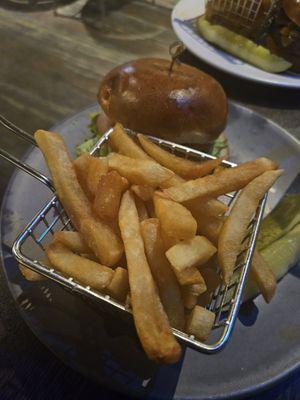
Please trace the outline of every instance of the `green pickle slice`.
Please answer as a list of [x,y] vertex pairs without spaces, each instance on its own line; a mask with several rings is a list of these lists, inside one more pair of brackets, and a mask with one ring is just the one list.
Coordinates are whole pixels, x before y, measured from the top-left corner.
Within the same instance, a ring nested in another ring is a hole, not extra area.
[[200,34],[204,39],[231,54],[241,59],[266,71],[274,73],[279,73],[285,71],[290,68],[292,64],[280,57],[272,53],[267,49],[257,44],[249,39],[234,32],[220,25],[215,25],[206,20],[204,16],[200,16],[197,22],[197,27]]
[[261,225],[260,232],[258,240],[257,245],[258,250],[261,250],[268,246],[273,242],[281,237],[291,230],[294,226],[300,223],[300,193],[285,196],[274,209],[263,221]]
[[[300,257],[300,223],[294,227],[294,228],[279,239],[273,242],[267,247],[260,252],[262,256],[269,265],[274,273],[277,281],[281,279],[289,270],[292,267],[296,264]],[[259,290],[255,282],[251,278],[247,282],[244,292],[243,301],[246,301],[254,297],[259,294]]]

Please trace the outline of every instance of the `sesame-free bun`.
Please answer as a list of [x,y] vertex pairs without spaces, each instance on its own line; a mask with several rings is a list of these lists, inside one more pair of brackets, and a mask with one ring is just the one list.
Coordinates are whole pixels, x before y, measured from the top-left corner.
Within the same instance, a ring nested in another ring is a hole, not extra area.
[[227,117],[227,100],[224,91],[219,83],[209,75],[195,68],[182,63],[174,65],[170,73],[170,60],[147,58],[132,61],[117,67],[112,70],[105,76],[100,85],[98,96],[99,103],[106,114],[111,121],[122,123],[125,127],[135,131],[161,137],[173,141],[181,143],[195,143],[199,144],[212,142],[225,128]]

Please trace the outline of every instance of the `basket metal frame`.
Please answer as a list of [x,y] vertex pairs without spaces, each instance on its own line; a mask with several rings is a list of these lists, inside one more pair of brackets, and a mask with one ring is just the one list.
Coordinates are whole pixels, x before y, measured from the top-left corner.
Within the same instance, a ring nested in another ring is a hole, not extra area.
[[[247,235],[244,241],[244,248],[238,257],[233,278],[229,285],[221,284],[212,296],[207,308],[216,314],[213,332],[218,332],[217,338],[211,343],[205,343],[198,340],[193,336],[173,328],[174,335],[183,343],[199,351],[213,353],[223,348],[230,338],[238,313],[246,280],[255,246],[267,198],[267,193],[260,202],[252,221],[249,226]],[[53,196],[47,203],[33,218],[15,240],[12,247],[13,254],[19,263],[44,276],[66,288],[98,302],[103,302],[121,311],[131,313],[129,307],[113,299],[109,295],[103,294],[88,286],[83,286],[71,277],[66,276],[52,268],[47,266],[39,259],[34,259],[25,253],[25,245],[30,238],[39,246],[44,253],[43,239],[57,230],[65,229],[72,230],[72,226],[57,197]],[[147,136],[154,142],[173,153],[180,154],[187,158],[202,160],[215,158],[209,154],[152,136]],[[50,189],[54,191],[51,180],[32,168],[0,149],[0,155],[4,158],[42,182]],[[89,153],[96,156],[102,145],[107,142],[112,129],[102,136]],[[29,134],[23,135],[18,131],[17,135],[35,145],[34,140]],[[236,197],[237,193],[225,195],[229,206]],[[226,167],[233,167],[237,165],[227,161],[222,161],[222,165]],[[43,223],[46,227],[37,235],[34,231]],[[16,127],[12,123],[13,129],[9,129],[14,133]],[[135,136],[134,132],[127,130],[130,135]],[[2,116],[0,122],[4,126]],[[52,220],[48,221],[50,213]]]

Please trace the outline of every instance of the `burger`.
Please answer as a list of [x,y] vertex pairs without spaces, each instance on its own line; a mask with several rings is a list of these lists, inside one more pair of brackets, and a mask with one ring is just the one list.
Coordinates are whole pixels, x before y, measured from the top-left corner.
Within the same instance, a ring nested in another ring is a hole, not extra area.
[[225,128],[227,120],[227,100],[225,92],[219,83],[212,77],[198,69],[182,63],[171,64],[169,60],[154,58],[146,58],[132,61],[117,67],[110,71],[101,81],[97,98],[103,112],[96,119],[98,130],[101,134],[117,122],[121,123],[124,127],[140,133],[156,136],[174,142],[191,145],[204,150],[220,147],[220,142],[224,143],[221,135]]
[[292,71],[300,73],[300,0],[283,0],[281,7],[277,16],[272,23],[267,40],[267,44],[271,51],[277,54],[292,63]]
[[300,72],[300,0],[249,0],[242,2],[238,0],[209,0],[206,7],[206,11],[204,16],[199,17],[197,25],[199,33],[208,41],[228,52],[268,72],[277,73],[291,70]]

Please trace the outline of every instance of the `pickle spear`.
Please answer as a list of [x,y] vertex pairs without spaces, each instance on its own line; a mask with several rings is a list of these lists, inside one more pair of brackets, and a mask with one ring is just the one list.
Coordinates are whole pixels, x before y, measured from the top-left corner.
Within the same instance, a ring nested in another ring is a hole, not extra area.
[[260,251],[271,244],[273,242],[281,237],[291,230],[294,226],[300,223],[300,193],[285,196],[274,209],[263,221],[261,225],[260,231],[257,244],[257,249]]
[[227,52],[241,59],[266,71],[273,73],[279,73],[285,71],[290,68],[292,64],[280,57],[272,53],[267,49],[257,44],[249,39],[234,32],[220,25],[215,25],[206,20],[204,16],[200,16],[197,22],[197,27],[201,36],[209,42],[217,46]]
[[[299,261],[300,257],[300,224],[297,224],[293,229],[261,251],[260,254],[269,265],[274,273],[277,281],[281,279],[289,270],[292,267]],[[254,280],[250,278],[247,283],[244,292],[244,296],[243,301],[246,301],[254,297],[259,294],[259,290]]]

